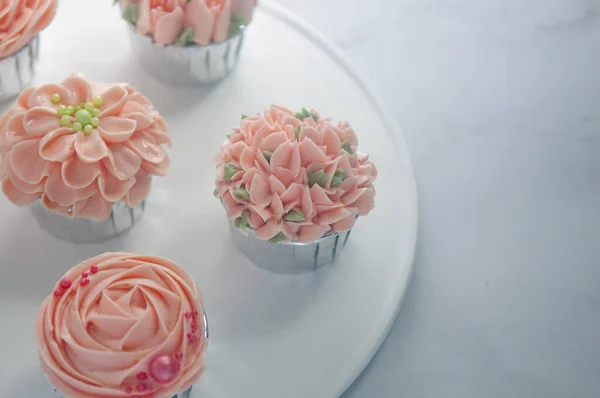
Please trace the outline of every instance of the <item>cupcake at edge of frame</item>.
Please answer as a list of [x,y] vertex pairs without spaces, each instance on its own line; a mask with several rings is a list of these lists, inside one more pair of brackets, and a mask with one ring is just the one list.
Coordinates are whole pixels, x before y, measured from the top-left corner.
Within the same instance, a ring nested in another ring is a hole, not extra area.
[[229,135],[215,161],[217,166],[215,194],[221,201],[231,222],[234,242],[255,264],[275,272],[295,273],[313,270],[334,261],[346,242],[359,216],[366,216],[374,207],[376,168],[367,155],[358,152],[358,140],[354,131],[347,122],[333,123],[331,119],[322,117],[314,110],[303,109],[297,113],[274,104],[267,112],[253,116],[242,115],[241,125]]
[[237,64],[243,42],[245,28],[251,22],[253,11],[257,4],[257,0],[117,0],[120,4],[120,8],[123,19],[128,23],[128,30],[134,52],[143,68],[149,73],[165,83],[177,86],[196,84],[210,84],[218,82],[230,74]]
[[62,398],[131,398],[135,397],[178,398],[190,398],[192,386],[201,376],[204,370],[205,353],[208,342],[208,328],[202,300],[190,275],[180,266],[164,258],[126,253],[105,253],[82,262],[69,270],[54,287],[54,291],[44,300],[38,313],[35,332],[41,366],[51,384]]
[[166,176],[170,163],[168,155],[163,147],[171,144],[165,123],[150,101],[134,88],[127,84],[89,82],[79,75],[72,75],[61,83],[27,88],[19,96],[17,100],[0,119],[0,180],[3,193],[13,203],[19,206],[30,206],[41,227],[61,239],[84,242],[97,242],[111,238],[131,228],[143,213],[145,200],[149,193],[152,176]]
[[15,96],[31,83],[34,76],[39,54],[39,35],[54,19],[56,12],[58,0],[2,0],[0,4],[0,102]]

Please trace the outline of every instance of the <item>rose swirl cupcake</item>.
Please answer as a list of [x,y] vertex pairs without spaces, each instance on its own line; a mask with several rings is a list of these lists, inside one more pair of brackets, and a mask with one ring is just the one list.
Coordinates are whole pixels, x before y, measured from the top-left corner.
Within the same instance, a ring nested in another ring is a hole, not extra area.
[[49,25],[55,17],[58,0],[1,0],[0,5],[0,101],[13,97],[30,84],[33,78],[39,54],[39,33]]
[[284,107],[273,105],[269,111],[252,117],[242,116],[241,127],[233,130],[216,158],[217,168],[215,195],[220,198],[232,223],[234,243],[256,264],[275,272],[294,273],[315,269],[335,260],[348,238],[357,218],[368,214],[374,207],[376,168],[367,155],[357,152],[358,140],[352,128],[345,122],[334,124],[330,118],[323,118],[315,111],[304,110],[295,113]]
[[250,23],[256,0],[115,0],[120,2],[122,16],[128,23],[128,29],[134,52],[141,64],[149,73],[166,83],[174,85],[207,84],[215,83],[230,74],[237,64],[243,41],[245,28]]
[[166,398],[188,398],[194,384],[204,372],[204,359],[208,338],[208,331],[202,300],[190,275],[181,267],[169,260],[152,256],[144,256],[128,253],[106,253],[80,263],[68,271],[41,305],[35,329],[41,365],[49,381],[63,398],[128,398],[143,397]]
[[91,83],[79,76],[74,75],[59,84],[49,84],[24,90],[15,103],[0,119],[0,180],[3,192],[10,201],[19,206],[31,206],[40,225],[55,236],[68,240],[84,242],[98,242],[115,236],[131,228],[142,215],[145,200],[150,190],[150,180],[153,175],[166,176],[170,161],[162,145],[171,145],[164,121],[148,100],[132,87],[125,84]]

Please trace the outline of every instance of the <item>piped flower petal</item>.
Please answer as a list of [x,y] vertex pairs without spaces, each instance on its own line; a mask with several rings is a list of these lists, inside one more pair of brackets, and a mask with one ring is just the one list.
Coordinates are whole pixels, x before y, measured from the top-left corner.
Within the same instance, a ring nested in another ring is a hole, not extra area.
[[54,109],[46,107],[35,107],[26,111],[23,121],[24,127],[28,135],[38,137],[42,136],[59,128],[59,117]]
[[29,184],[38,184],[48,172],[47,168],[48,162],[39,156],[39,140],[28,140],[17,143],[11,150],[9,154],[9,161],[12,169],[18,178]]
[[21,191],[12,183],[10,179],[5,179],[2,183],[2,191],[10,201],[14,204],[18,206],[26,206],[34,201],[39,198],[40,194],[28,194]]
[[115,177],[110,173],[103,173],[98,176],[98,186],[99,190],[104,198],[110,202],[117,202],[124,198],[127,193],[136,182],[135,177],[128,180],[120,180]]
[[101,118],[99,127],[97,129],[102,139],[108,143],[120,143],[129,140],[132,136],[136,128],[136,124],[135,120],[118,117],[109,116]]
[[77,157],[71,157],[62,164],[61,171],[62,178],[66,186],[76,189],[85,188],[94,182],[101,172],[100,165],[97,163],[84,163]]
[[155,164],[159,164],[167,158],[167,155],[163,148],[155,142],[154,138],[150,134],[143,132],[136,132],[127,143],[129,147],[139,156],[144,160]]
[[75,106],[79,105],[83,103],[88,102],[92,100],[92,90],[89,84],[85,79],[80,76],[76,75],[72,75],[63,81],[61,85],[65,90],[69,92],[70,105]]
[[144,169],[140,169],[135,176],[135,184],[131,188],[127,194],[124,199],[125,203],[132,207],[137,206],[144,200],[146,199],[150,191],[151,184],[150,183],[150,176]]
[[70,92],[63,87],[59,85],[53,84],[47,84],[34,89],[31,93],[28,99],[28,108],[40,107],[57,108],[58,104],[55,104],[52,100],[52,95],[57,94],[60,96],[60,103],[69,105],[70,101]]
[[39,153],[40,157],[48,161],[57,162],[62,162],[73,156],[75,152],[74,145],[76,137],[71,128],[59,128],[42,137],[39,144]]
[[92,163],[97,162],[109,156],[109,150],[106,144],[96,129],[88,136],[81,133],[76,134],[76,137],[74,147],[78,157],[85,163]]
[[116,116],[122,110],[124,106],[127,101],[128,94],[126,89],[122,86],[114,85],[104,92],[101,96],[102,100],[102,104],[100,117],[102,121],[107,117]]
[[139,170],[143,161],[136,153],[126,146],[120,145],[116,145],[111,147],[108,156],[103,159],[102,163],[110,173],[120,180],[127,180],[133,177]]

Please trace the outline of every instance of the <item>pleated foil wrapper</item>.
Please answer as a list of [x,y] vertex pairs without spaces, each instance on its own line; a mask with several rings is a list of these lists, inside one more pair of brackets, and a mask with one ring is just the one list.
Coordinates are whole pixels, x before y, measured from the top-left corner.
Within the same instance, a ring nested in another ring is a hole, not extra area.
[[131,229],[141,218],[145,209],[145,201],[139,205],[134,207],[130,207],[122,201],[116,203],[113,207],[110,216],[106,220],[100,221],[91,219],[77,218],[71,218],[65,215],[58,215],[49,211],[40,201],[36,201],[31,206],[31,210],[39,225],[50,234],[60,239],[73,242],[84,243],[99,243],[117,236]]
[[17,53],[11,56],[0,59],[0,102],[8,100],[16,96],[27,87],[31,84],[35,73],[35,69],[39,58],[39,35],[37,35],[24,47]]
[[205,46],[188,46],[184,47],[172,46],[163,46],[155,44],[150,37],[139,33],[133,25],[129,24],[127,28],[134,53],[144,70],[164,83],[175,86],[208,85],[218,82],[228,76],[235,68],[238,62],[244,38],[244,28],[238,34],[223,42],[210,44]]
[[233,241],[240,251],[246,255],[255,265],[275,273],[290,274],[296,274],[314,271],[328,264],[335,262],[350,237],[351,231],[327,235],[312,243],[288,242],[273,243],[259,239],[251,229],[236,227],[231,223]]

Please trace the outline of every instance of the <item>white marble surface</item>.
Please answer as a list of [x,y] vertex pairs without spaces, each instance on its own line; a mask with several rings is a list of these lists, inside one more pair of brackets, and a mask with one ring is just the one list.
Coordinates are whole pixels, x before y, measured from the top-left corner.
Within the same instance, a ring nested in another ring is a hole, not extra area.
[[412,151],[420,198],[420,231],[414,277],[396,323],[378,355],[343,398],[452,397],[586,398],[600,395],[600,0],[283,0],[279,2],[298,13],[335,41],[367,76],[397,117]]

